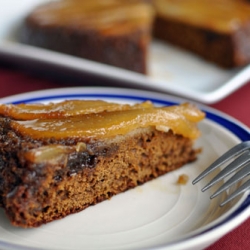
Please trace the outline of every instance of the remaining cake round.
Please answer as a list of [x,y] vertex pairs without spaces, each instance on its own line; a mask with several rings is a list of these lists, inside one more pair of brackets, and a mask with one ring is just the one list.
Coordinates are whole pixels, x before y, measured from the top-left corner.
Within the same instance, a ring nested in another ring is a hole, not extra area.
[[207,60],[226,68],[230,68],[244,65],[250,62],[250,5],[248,1],[228,0],[180,0],[176,1],[172,0],[155,0],[156,16],[154,27],[154,37],[164,40],[194,53]]
[[177,0],[154,0],[148,1],[144,0],[93,0],[89,1],[67,0],[61,0],[50,2],[36,8],[27,16],[21,34],[21,41],[33,45],[69,54],[141,73],[147,73],[148,56],[149,44],[152,36],[178,46],[194,53],[207,60],[227,68],[244,65],[250,62],[250,2],[242,0]]
[[63,1],[50,2],[38,7],[26,18],[24,26],[21,33],[21,41],[29,44],[64,53],[131,70],[141,73],[146,73],[147,69],[147,59],[148,47],[151,37],[151,26],[153,19],[153,10],[150,5],[139,1],[95,0],[87,1],[65,0]]

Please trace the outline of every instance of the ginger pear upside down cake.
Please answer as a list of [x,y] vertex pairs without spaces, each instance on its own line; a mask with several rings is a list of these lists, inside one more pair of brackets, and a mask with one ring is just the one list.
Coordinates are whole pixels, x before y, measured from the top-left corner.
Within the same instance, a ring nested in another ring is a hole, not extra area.
[[154,0],[156,10],[157,14],[154,26],[154,33],[155,37],[164,40],[194,53],[207,60],[217,64],[225,68],[230,68],[244,65],[250,62],[250,2],[245,0]]
[[40,225],[66,216],[72,213],[78,212],[88,207],[141,184],[182,166],[187,163],[195,160],[199,151],[192,146],[195,140],[200,134],[196,124],[204,118],[204,113],[190,104],[186,104],[164,107],[156,107],[149,101],[133,105],[111,103],[100,101],[69,100],[60,103],[38,104],[0,105],[0,206],[4,209],[12,224],[16,226],[27,227],[36,227]]
[[29,44],[76,56],[142,73],[146,72],[147,48],[151,38],[151,29],[153,18],[153,10],[150,5],[140,1],[126,0],[86,0],[82,1],[76,0],[65,0],[61,1],[53,1],[38,7],[27,17],[24,28],[22,31],[22,41]]
[[59,0],[46,3],[35,8],[25,19],[20,40],[25,43],[61,52],[142,73],[147,73],[149,46],[152,37],[168,42],[192,52],[203,58],[226,68],[230,68],[244,65],[250,62],[250,1],[242,0],[154,0],[148,1],[144,0]]

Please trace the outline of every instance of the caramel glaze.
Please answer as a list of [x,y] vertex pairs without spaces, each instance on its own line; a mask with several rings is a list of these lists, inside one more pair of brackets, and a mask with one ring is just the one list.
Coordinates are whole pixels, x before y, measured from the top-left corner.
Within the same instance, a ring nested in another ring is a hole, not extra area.
[[157,15],[161,16],[163,18],[165,17],[169,19],[175,20],[200,27],[224,33],[229,33],[240,28],[241,26],[250,21],[250,5],[248,1],[240,0],[154,0]]
[[60,27],[61,26],[79,30],[81,28],[98,31],[104,35],[116,35],[128,33],[132,30],[143,26],[147,27],[152,21],[154,14],[152,6],[141,1],[101,0],[82,1],[76,0],[65,0],[61,1],[57,1],[42,5],[35,9],[28,18],[32,23],[34,22],[40,25],[49,27],[52,26]]
[[11,128],[19,134],[30,137],[34,139],[44,139],[53,138],[57,140],[69,138],[76,138],[83,142],[87,142],[91,139],[102,139],[114,137],[118,135],[124,135],[133,130],[140,128],[153,127],[161,131],[166,132],[171,129],[175,133],[191,139],[195,139],[201,134],[197,127],[197,123],[204,118],[204,113],[195,107],[189,104],[183,104],[178,106],[160,107],[148,106],[144,107],[139,105],[131,106],[128,105],[129,109],[110,111],[104,111],[78,115],[76,116],[62,116],[58,118],[50,117],[40,119],[26,120],[11,120],[10,123]]

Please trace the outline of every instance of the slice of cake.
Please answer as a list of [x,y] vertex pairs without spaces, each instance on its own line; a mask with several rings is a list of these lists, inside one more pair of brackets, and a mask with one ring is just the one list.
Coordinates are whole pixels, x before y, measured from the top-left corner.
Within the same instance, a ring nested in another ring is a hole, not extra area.
[[151,5],[143,1],[99,0],[84,1],[74,0],[61,0],[47,3],[34,9],[28,16],[25,21],[23,29],[21,31],[21,41],[28,44],[72,55],[138,72],[141,73],[146,73],[147,69],[147,61],[148,47],[151,37],[151,29],[154,13]]
[[199,151],[193,148],[194,141],[200,134],[196,124],[204,118],[204,113],[193,106],[188,104],[165,107],[156,107],[150,102],[133,105],[110,103],[99,101],[85,101],[75,100],[57,103],[41,104],[0,105],[0,203],[13,225],[24,227],[36,227],[40,225],[66,216],[72,213],[78,212],[88,207],[141,184],[182,166],[187,163],[195,160]]
[[227,68],[244,65],[250,62],[250,5],[248,1],[242,0],[158,0],[154,0],[155,9],[157,14],[154,26],[154,36],[161,39],[186,49],[195,53],[205,59]]
[[194,53],[207,60],[226,68],[230,68],[244,65],[250,62],[250,2],[245,0],[126,0],[91,0],[86,1],[70,0],[57,0],[37,7],[28,15],[21,30],[21,42],[87,59],[146,74],[147,70],[149,45],[152,36],[178,46]]

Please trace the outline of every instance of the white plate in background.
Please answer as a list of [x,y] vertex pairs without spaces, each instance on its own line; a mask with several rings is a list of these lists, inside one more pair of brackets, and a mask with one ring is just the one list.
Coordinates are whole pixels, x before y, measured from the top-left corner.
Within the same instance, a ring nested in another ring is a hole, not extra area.
[[[226,197],[219,197],[211,201],[209,197],[216,187],[202,194],[200,190],[212,175],[194,186],[190,182],[214,160],[227,150],[242,140],[250,140],[250,133],[249,129],[237,121],[222,113],[204,106],[199,106],[206,112],[207,118],[199,124],[202,134],[195,146],[204,148],[198,160],[179,169],[133,189],[115,196],[111,199],[60,220],[52,222],[35,229],[24,229],[11,226],[3,211],[0,209],[0,249],[13,250],[46,250],[113,249],[132,249],[136,250],[143,249],[188,250],[203,249],[210,245],[246,220],[250,214],[250,197],[246,194],[228,204],[221,209],[218,204]],[[151,99],[156,105],[168,105],[185,102],[186,100],[172,97],[167,95],[151,92],[128,89],[112,88],[63,88],[26,93],[1,99],[0,103],[14,103],[55,102],[67,99],[100,99],[108,101],[124,103],[133,103]],[[181,174],[189,175],[189,180],[187,184],[182,186],[175,183]]]
[[0,0],[0,19],[1,23],[0,28],[0,54],[2,58],[7,58],[23,64],[39,64],[43,63],[60,69],[70,69],[74,71],[102,77],[106,79],[111,79],[117,81],[117,84],[121,85],[121,81],[126,86],[131,86],[143,89],[150,89],[181,96],[205,103],[214,103],[224,98],[248,82],[250,75],[250,65],[243,68],[227,70],[218,67],[199,58],[194,55],[161,42],[153,40],[149,52],[149,75],[145,76],[140,74],[110,66],[79,58],[19,43],[15,35],[19,25],[27,14],[35,6],[49,0],[24,0],[20,1],[12,0]]

